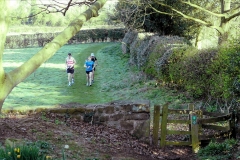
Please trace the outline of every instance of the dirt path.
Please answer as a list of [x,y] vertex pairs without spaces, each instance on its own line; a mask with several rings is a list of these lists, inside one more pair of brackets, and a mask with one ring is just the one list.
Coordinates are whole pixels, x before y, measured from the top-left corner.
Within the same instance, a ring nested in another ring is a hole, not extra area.
[[[64,117],[56,114],[41,113],[39,114],[32,114],[28,116],[21,117],[21,118],[14,115],[8,115],[9,118],[0,118],[0,124],[1,128],[0,133],[0,143],[4,144],[6,139],[9,139],[17,141],[29,141],[33,142],[40,141],[49,144],[48,155],[57,158],[62,157],[62,149],[69,160],[78,160],[82,159],[97,160],[95,159],[104,160],[150,160],[159,159],[164,160],[171,159],[184,159],[191,158],[191,160],[195,160],[195,155],[191,151],[191,147],[167,147],[163,149],[153,147],[147,144],[140,142],[125,132],[103,126],[92,125],[85,123],[80,123],[78,120]],[[65,144],[69,146],[69,149],[64,149]]]

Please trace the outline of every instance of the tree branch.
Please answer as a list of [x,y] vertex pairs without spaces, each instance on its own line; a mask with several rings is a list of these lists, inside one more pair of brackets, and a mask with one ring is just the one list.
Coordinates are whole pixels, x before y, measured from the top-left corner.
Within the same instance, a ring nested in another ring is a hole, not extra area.
[[158,4],[171,9],[173,11],[182,16],[186,19],[188,19],[196,22],[211,28],[217,29],[217,30],[220,34],[224,33],[223,29],[220,27],[219,27],[207,22],[200,19],[189,16],[178,10],[177,10],[171,6],[168,5],[160,2],[156,0],[154,0],[157,4],[158,2]]
[[69,0],[68,4],[59,2],[57,0],[53,0],[56,4],[52,5],[54,4],[44,4],[44,3],[40,1],[41,3],[42,4],[38,3],[40,4],[30,5],[32,6],[36,6],[42,10],[36,13],[37,14],[30,15],[26,17],[10,17],[12,18],[23,19],[31,17],[35,17],[37,15],[45,12],[48,13],[61,13],[65,16],[67,11],[68,11],[70,7],[80,5],[78,6],[84,5],[91,6],[94,2],[95,4],[96,0],[91,0],[93,1],[89,0],[80,2],[72,2],[72,0]]
[[[59,2],[58,0],[54,0],[52,1],[56,3],[54,5],[52,4],[47,4],[41,3],[43,4],[37,4],[38,7],[46,11],[47,9],[48,13],[55,13],[59,12],[63,14],[65,16],[67,11],[68,11],[70,7],[80,5],[78,6],[85,5],[90,6],[96,2],[98,1],[96,0],[89,0],[75,1],[69,0],[68,3],[64,3],[60,0],[61,2]],[[55,11],[51,10],[54,9]]]
[[20,83],[21,82],[31,74],[43,63],[55,54],[57,50],[58,50],[71,38],[79,31],[84,23],[94,16],[97,11],[104,5],[107,0],[98,0],[97,2],[92,5],[89,9],[84,12],[70,23],[68,27],[57,36],[49,43],[45,45],[42,49],[31,58],[19,67],[13,70],[6,75],[8,75],[8,79],[12,79],[13,81],[13,87]]
[[214,16],[219,17],[224,17],[227,15],[223,14],[220,14],[212,12],[208,10],[197,5],[192,3],[189,1],[188,2],[184,1],[181,0],[180,2],[185,4],[189,4],[188,5],[203,11],[208,13]]
[[67,7],[64,9],[63,15],[65,16],[67,11],[69,8],[71,4],[72,0],[69,0]]
[[164,12],[160,11],[155,8],[150,4],[149,5],[155,12],[167,15],[174,16],[175,14]]
[[225,21],[227,22],[234,18],[238,16],[240,16],[240,10],[236,10],[240,7],[236,8],[232,13],[232,14],[227,17],[226,17]]
[[189,19],[202,24],[207,26],[211,26],[211,24],[204,21],[200,19],[195,18],[187,15],[178,10],[175,9],[171,6],[165,4],[157,1],[155,0],[156,2],[157,3],[165,7],[169,8],[173,11],[187,19]]

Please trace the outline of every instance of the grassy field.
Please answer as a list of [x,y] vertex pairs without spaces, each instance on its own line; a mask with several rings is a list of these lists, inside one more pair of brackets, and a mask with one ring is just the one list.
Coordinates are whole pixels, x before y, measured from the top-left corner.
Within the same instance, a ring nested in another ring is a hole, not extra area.
[[[46,62],[25,80],[16,87],[7,98],[3,106],[3,113],[9,110],[17,111],[21,110],[25,111],[40,108],[53,108],[58,106],[58,104],[78,103],[85,104],[98,104],[110,102],[116,100],[149,100],[151,105],[151,115],[154,104],[163,104],[167,102],[171,102],[170,106],[177,108],[188,101],[181,94],[177,94],[170,90],[155,85],[155,80],[148,80],[145,75],[128,64],[129,55],[121,53],[121,43],[95,43],[90,44],[65,45],[50,59]],[[56,115],[42,112],[33,117],[25,118],[13,118],[1,119],[2,128],[0,145],[6,142],[2,142],[10,137],[15,137],[33,142],[40,141],[50,147],[46,149],[49,155],[60,160],[63,155],[63,151],[67,155],[67,159],[93,159],[109,160],[110,159],[132,159],[138,155],[131,151],[140,146],[135,139],[123,138],[127,134],[107,128],[97,127],[97,125],[85,124],[80,123],[77,119],[71,118],[67,122],[65,116],[60,117]],[[37,52],[41,48],[26,48],[24,49],[17,49],[5,50],[3,59],[5,71],[9,71],[19,66]],[[84,64],[85,60],[93,51],[98,59],[98,64],[95,76],[95,81],[92,87],[86,86],[86,78]],[[72,86],[68,87],[67,74],[65,68],[65,59],[70,51],[77,61],[75,72],[75,82]],[[125,147],[134,143],[137,147],[130,148],[131,152],[127,152]],[[70,148],[65,150],[66,143]],[[133,159],[142,159],[138,157]]]
[[[8,109],[13,109],[17,110],[22,109],[24,110],[29,109],[33,109],[41,107],[52,107],[57,104],[60,104],[73,102],[84,103],[82,104],[91,103],[106,102],[103,94],[99,93],[99,86],[96,82],[90,89],[90,87],[85,86],[86,82],[85,69],[83,66],[86,58],[90,55],[91,52],[96,53],[102,48],[113,44],[109,43],[99,43],[95,44],[66,45],[65,44],[53,57],[46,62],[38,69],[24,81],[17,86],[13,90],[4,103],[3,110]],[[5,50],[3,59],[4,63],[3,64],[6,71],[10,71],[14,68],[19,66],[37,52],[41,48],[27,48],[23,49],[15,49]],[[71,52],[75,58],[77,62],[75,73],[75,84],[68,88],[67,75],[65,68],[65,60],[68,52]],[[98,76],[99,72],[96,72],[96,81]]]
[[[154,80],[149,80],[142,74],[130,66],[128,64],[128,55],[123,55],[121,52],[121,43],[93,43],[89,44],[65,45],[51,58],[46,62],[24,81],[14,88],[4,103],[3,110],[26,110],[40,108],[51,108],[61,104],[75,102],[83,104],[90,104],[88,103],[99,104],[109,102],[115,100],[140,100],[138,99],[150,100],[152,106],[155,104],[162,104],[169,102],[176,107],[188,100],[181,95],[177,95],[171,91],[156,87]],[[19,66],[40,50],[40,48],[25,48],[23,49],[9,49],[4,51],[3,64],[6,71],[9,71]],[[86,81],[85,68],[83,67],[85,60],[92,52],[96,55],[99,64],[95,73],[95,83],[90,87],[86,87]],[[70,51],[77,62],[75,69],[75,84],[68,88],[67,75],[65,68],[65,59]]]

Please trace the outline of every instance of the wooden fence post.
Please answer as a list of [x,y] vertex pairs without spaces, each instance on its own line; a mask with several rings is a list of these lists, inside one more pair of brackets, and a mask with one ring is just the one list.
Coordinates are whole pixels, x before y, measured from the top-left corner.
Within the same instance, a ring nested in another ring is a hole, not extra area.
[[161,128],[161,134],[160,147],[164,147],[166,143],[167,126],[168,109],[168,104],[164,104],[166,105],[163,105],[162,111],[162,115]]
[[232,111],[230,123],[231,134],[231,138],[232,138],[236,139],[236,131],[237,133],[236,128],[236,116],[234,111]]
[[[194,111],[194,104],[190,103],[188,106],[188,109],[192,111],[189,113],[191,113]],[[191,126],[193,125],[189,124],[189,131],[191,131]],[[189,139],[190,142],[192,138],[190,134]],[[191,114],[190,114],[189,115],[189,120],[191,120]]]
[[154,105],[154,110],[153,125],[153,145],[157,145],[156,146],[158,145],[158,137],[159,127],[160,113],[160,106],[158,105]]
[[[203,128],[201,123],[198,123],[199,128],[199,132],[198,130],[199,133],[199,136],[203,135]],[[202,110],[198,110],[197,114],[199,119],[203,119],[203,111]]]
[[200,147],[199,143],[200,145],[198,134],[198,127],[199,129],[198,123],[198,119],[196,114],[195,113],[194,111],[191,115],[191,132],[192,148],[194,153],[197,153],[200,148]]

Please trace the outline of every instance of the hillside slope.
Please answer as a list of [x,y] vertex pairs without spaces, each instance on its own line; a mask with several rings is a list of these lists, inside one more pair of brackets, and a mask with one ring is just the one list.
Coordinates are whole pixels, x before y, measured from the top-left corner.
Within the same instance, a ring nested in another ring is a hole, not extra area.
[[[146,76],[142,73],[137,71],[134,67],[129,65],[129,54],[122,54],[121,47],[121,43],[89,43],[91,44],[64,45],[55,55],[46,62],[25,80],[16,87],[13,90],[4,103],[3,110],[33,110],[37,108],[50,108],[55,107],[59,104],[65,104],[74,102],[84,104],[94,103],[101,104],[116,100],[130,100],[146,99],[151,101],[151,105],[158,104],[163,104],[170,101],[172,105],[176,106],[186,100],[182,95],[174,96],[175,94],[162,88],[161,89],[155,86],[155,80],[147,80]],[[37,52],[41,48],[27,48],[23,49],[10,49],[5,51],[3,61],[4,66],[6,71],[9,71],[18,66]],[[95,74],[95,83],[90,87],[86,87],[86,76],[85,69],[83,66],[87,57],[94,52],[98,60],[98,65]],[[67,76],[65,68],[65,59],[70,51],[77,62],[75,69],[75,82],[73,86],[68,87]]]

